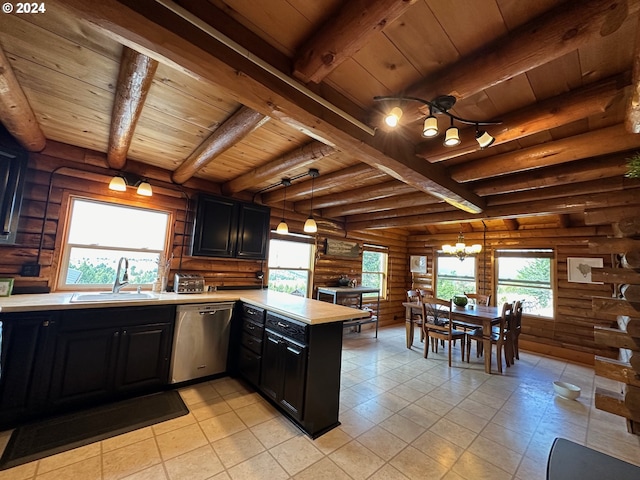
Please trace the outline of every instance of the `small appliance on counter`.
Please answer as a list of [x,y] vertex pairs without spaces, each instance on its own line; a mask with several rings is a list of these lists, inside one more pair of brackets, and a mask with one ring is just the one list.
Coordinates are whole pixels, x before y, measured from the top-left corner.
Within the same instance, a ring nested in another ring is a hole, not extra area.
[[205,290],[204,278],[200,275],[194,274],[176,273],[174,277],[174,293],[203,293]]

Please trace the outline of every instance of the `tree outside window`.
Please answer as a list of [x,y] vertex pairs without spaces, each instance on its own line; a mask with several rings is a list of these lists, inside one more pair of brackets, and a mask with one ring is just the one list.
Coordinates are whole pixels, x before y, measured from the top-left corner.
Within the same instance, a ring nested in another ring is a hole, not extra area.
[[436,297],[443,299],[451,299],[455,295],[461,295],[465,292],[476,292],[476,258],[473,256],[466,256],[462,262],[457,257],[446,254],[443,252],[438,252],[437,261]]
[[277,291],[305,297],[309,297],[311,285],[310,282],[312,271],[314,249],[314,245],[306,242],[298,241],[292,241],[277,239],[271,239],[269,249],[269,258],[268,262],[269,270],[268,286],[269,290]]
[[[365,245],[362,257],[362,286],[379,289],[380,293],[380,298],[386,298],[386,287],[388,255],[385,251],[373,250],[377,247],[369,247]],[[363,298],[377,298],[377,294],[372,293],[370,294],[363,294]],[[366,249],[371,248],[371,250]]]

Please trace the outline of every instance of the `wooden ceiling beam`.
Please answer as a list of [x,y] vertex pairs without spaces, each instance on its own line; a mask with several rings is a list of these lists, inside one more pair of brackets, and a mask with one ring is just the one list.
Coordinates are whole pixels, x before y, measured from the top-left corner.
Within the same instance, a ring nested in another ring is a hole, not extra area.
[[[468,97],[492,86],[501,83],[576,50],[580,47],[615,32],[629,15],[634,15],[640,8],[640,2],[636,0],[585,0],[583,1],[567,1],[524,24],[503,37],[473,52],[453,65],[438,71],[404,91],[404,94],[430,100],[438,95],[445,94],[452,95],[459,99]],[[417,107],[413,105],[405,111],[406,119],[416,119],[422,116]]]
[[[314,196],[313,203],[314,209],[319,209],[343,206],[365,201],[365,202],[393,196],[398,195],[415,192],[414,188],[396,180],[390,180],[390,181],[344,191],[339,194],[328,194],[320,196]],[[308,210],[311,206],[309,200],[304,200],[295,203],[295,210]],[[434,199],[434,197],[429,196],[429,198]]]
[[27,150],[33,152],[38,152],[44,149],[46,143],[46,139],[43,133],[26,96],[19,83],[4,51],[0,45],[0,120],[10,134]]
[[317,99],[291,79],[284,79],[254,62],[246,55],[203,31],[193,23],[151,0],[106,0],[90,6],[81,0],[53,0],[72,14],[84,19],[109,36],[147,55],[204,81],[217,85],[226,94],[262,114],[279,120],[295,129],[342,151],[357,151],[359,160],[403,182],[467,211],[478,212],[485,208],[484,200],[449,177],[446,171],[415,156],[415,147],[408,140],[397,138],[392,140],[379,132],[372,137],[368,130],[343,113]]
[[502,220],[507,230],[513,231],[518,230],[519,226],[519,221],[516,219],[508,218]]
[[637,134],[640,133],[640,19],[635,40],[635,45],[632,81],[632,94],[629,100],[626,112],[625,123],[628,132]]
[[626,155],[619,153],[581,160],[579,169],[571,162],[563,164],[505,176],[483,180],[473,184],[473,190],[479,195],[484,196],[495,195],[562,185],[570,185],[578,183],[624,175],[627,169]]
[[279,176],[286,176],[287,172],[295,168],[300,168],[337,152],[334,148],[317,141],[313,141],[290,152],[285,155],[260,166],[221,185],[222,191],[225,195],[231,195],[246,190],[272,178]]
[[370,37],[401,16],[417,0],[361,0],[354,2],[347,2],[326,22],[324,26],[308,39],[299,51],[293,63],[293,75],[306,83],[310,82],[319,83],[344,61],[350,58],[366,44]]
[[182,184],[194,175],[198,170],[211,162],[218,156],[268,121],[268,117],[245,106],[241,106],[232,116],[215,130],[206,140],[202,142],[176,170],[172,173],[172,179],[175,183]]
[[625,130],[624,125],[620,124],[524,149],[468,162],[451,168],[450,173],[452,178],[459,182],[467,182],[516,173],[582,159],[640,147],[640,137],[629,133]]
[[[501,117],[502,123],[499,125],[481,128],[488,130],[495,139],[494,145],[499,145],[564,125],[597,114],[604,113],[614,108],[626,99],[625,88],[631,84],[631,72],[625,72],[534,104],[524,108],[507,114]],[[459,130],[461,145],[457,147],[447,147],[440,142],[426,141],[419,144],[416,149],[416,154],[432,163],[446,160],[468,154],[480,150],[480,146],[475,140],[475,126]]]
[[128,153],[138,120],[142,111],[144,104],[157,68],[158,62],[125,46],[122,52],[120,66],[111,119],[107,157],[108,165],[114,169],[122,169],[125,165]]
[[[321,174],[314,180],[314,207],[315,205],[315,195],[318,194],[320,198],[325,191],[328,195],[338,185],[348,182],[352,182],[359,177],[364,177],[371,179],[386,177],[383,173],[365,164],[358,164],[327,174]],[[291,201],[305,196],[311,193],[311,181],[304,181],[295,183],[286,189],[286,198]],[[266,192],[261,195],[261,202],[268,205],[276,204],[282,201],[284,197],[284,188]]]
[[398,208],[411,207],[439,203],[441,202],[433,197],[422,192],[411,193],[373,200],[369,200],[357,203],[324,209],[322,209],[322,217],[335,218],[374,211],[390,211]]

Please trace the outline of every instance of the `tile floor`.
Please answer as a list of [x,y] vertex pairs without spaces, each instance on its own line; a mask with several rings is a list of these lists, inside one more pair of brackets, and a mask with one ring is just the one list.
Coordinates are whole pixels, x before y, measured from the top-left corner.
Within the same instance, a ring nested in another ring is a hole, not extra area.
[[[364,479],[531,480],[544,479],[548,453],[554,437],[561,436],[640,465],[640,437],[627,434],[624,420],[593,408],[594,385],[616,388],[595,376],[589,367],[523,352],[519,361],[503,375],[485,375],[482,361],[472,357],[472,363],[459,363],[459,350],[454,351],[455,365],[449,369],[444,352],[422,359],[421,344],[406,350],[403,326],[381,328],[377,341],[370,331],[344,334],[340,426],[316,440],[310,440],[258,395],[234,379],[224,378],[180,390],[191,412],[186,416],[0,472],[0,480],[126,479],[131,480],[190,479]],[[552,380],[562,379],[582,386],[582,395],[576,402],[554,397]],[[0,433],[0,450],[6,444],[9,432]]]

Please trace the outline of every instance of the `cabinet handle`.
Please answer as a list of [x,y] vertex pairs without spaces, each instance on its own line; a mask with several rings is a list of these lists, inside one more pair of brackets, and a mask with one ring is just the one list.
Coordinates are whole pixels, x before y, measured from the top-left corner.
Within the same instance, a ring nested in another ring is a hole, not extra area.
[[288,325],[278,321],[277,324],[279,327],[283,328],[287,328],[290,326]]
[[247,329],[251,330],[255,330],[255,326],[252,324],[247,324]]
[[48,321],[43,321],[42,326],[45,327],[49,327],[50,323],[50,321],[46,320]]
[[116,338],[119,336],[119,332],[115,332],[113,335],[115,339]]

